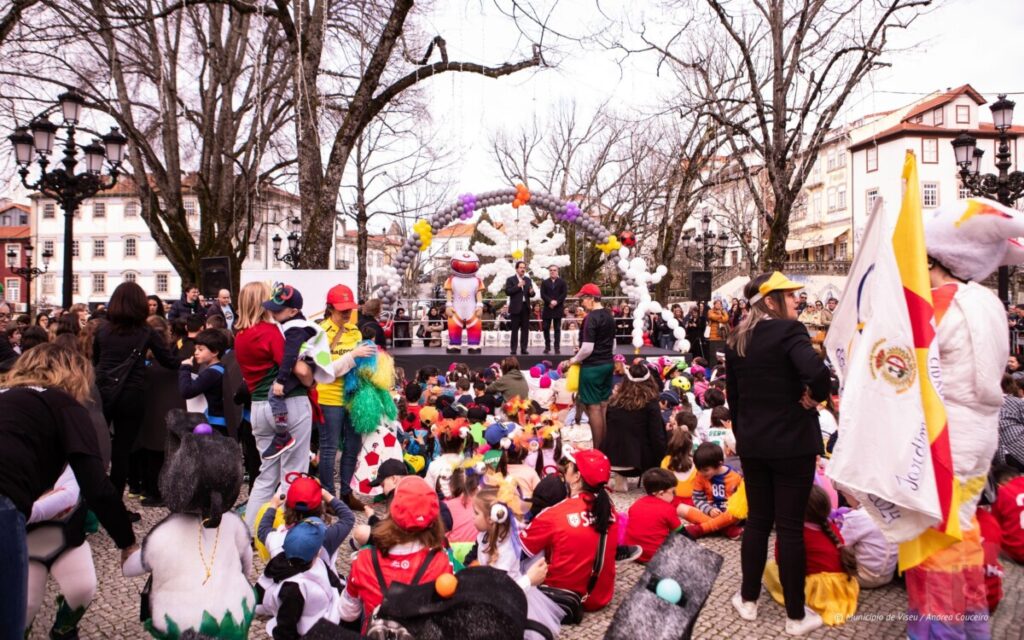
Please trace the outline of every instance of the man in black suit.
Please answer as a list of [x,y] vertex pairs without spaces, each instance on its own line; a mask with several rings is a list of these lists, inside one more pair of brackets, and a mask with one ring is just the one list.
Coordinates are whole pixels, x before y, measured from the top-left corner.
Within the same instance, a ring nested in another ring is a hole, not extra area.
[[544,354],[549,354],[552,347],[550,329],[554,327],[554,354],[560,354],[560,344],[561,326],[564,313],[564,305],[567,294],[567,284],[559,275],[558,266],[549,266],[549,278],[542,281],[540,288],[543,302],[542,319],[542,325],[545,345]]
[[514,355],[519,344],[522,355],[528,355],[527,348],[531,306],[528,300],[534,296],[534,291],[532,282],[526,274],[526,262],[518,261],[515,265],[516,274],[506,279],[505,292],[508,297],[508,310],[511,321],[511,330],[510,353]]

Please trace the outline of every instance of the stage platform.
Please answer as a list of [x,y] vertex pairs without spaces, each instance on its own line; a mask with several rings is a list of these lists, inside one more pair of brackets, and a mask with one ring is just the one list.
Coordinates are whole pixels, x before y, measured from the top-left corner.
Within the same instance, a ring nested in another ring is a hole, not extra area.
[[[404,368],[407,378],[411,379],[416,371],[427,366],[433,366],[445,372],[452,362],[464,362],[473,370],[485,368],[494,363],[499,363],[504,357],[512,355],[507,347],[483,347],[480,354],[469,354],[465,346],[461,354],[447,354],[444,347],[418,347],[394,348],[387,351],[395,358],[396,366]],[[534,347],[529,350],[529,355],[516,354],[522,369],[528,369],[534,365],[546,360],[556,364],[571,357],[576,349],[563,348],[561,354],[543,354],[543,347]],[[680,353],[653,347],[642,347],[638,356],[648,358],[656,358],[660,356],[681,357]],[[629,345],[617,345],[615,352],[630,358],[634,353],[634,348]]]

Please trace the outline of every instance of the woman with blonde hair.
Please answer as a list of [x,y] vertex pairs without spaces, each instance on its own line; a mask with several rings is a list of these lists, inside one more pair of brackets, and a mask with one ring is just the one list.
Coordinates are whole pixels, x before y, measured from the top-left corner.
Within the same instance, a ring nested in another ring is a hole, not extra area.
[[728,401],[733,420],[733,430],[744,473],[749,512],[741,547],[742,588],[731,600],[741,618],[751,621],[757,618],[757,604],[768,551],[768,538],[774,524],[777,534],[777,558],[787,614],[786,633],[801,636],[822,625],[821,616],[805,607],[805,550],[803,534],[804,511],[813,485],[817,458],[824,450],[815,406],[830,392],[830,372],[815,352],[806,329],[797,319],[798,290],[804,287],[778,272],[756,276],[745,287],[744,295],[750,302],[750,312],[729,336],[726,351]]
[[65,349],[51,343],[36,345],[20,357],[5,379],[0,394],[0,545],[6,559],[0,566],[0,621],[18,637],[24,632],[27,607],[28,550],[26,543],[26,523],[33,510],[33,503],[53,487],[69,465],[72,470],[83,497],[121,551],[122,563],[136,546],[130,521],[120,496],[107,478],[94,427],[82,403],[88,399],[93,372],[90,363],[77,350]]

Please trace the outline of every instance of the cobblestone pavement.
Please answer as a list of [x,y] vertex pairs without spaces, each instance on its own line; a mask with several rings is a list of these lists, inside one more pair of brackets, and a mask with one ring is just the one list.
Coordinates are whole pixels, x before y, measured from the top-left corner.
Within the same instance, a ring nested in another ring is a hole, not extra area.
[[[718,538],[702,539],[702,544],[722,555],[725,561],[712,593],[695,627],[694,639],[755,639],[784,638],[784,610],[767,597],[762,599],[757,623],[747,623],[733,613],[729,600],[740,587],[739,542]],[[126,579],[120,576],[117,551],[103,531],[90,537],[99,581],[97,598],[89,609],[80,627],[82,638],[134,639],[147,637],[138,619],[139,595],[146,578]],[[901,586],[891,585],[880,589],[862,591],[856,619],[841,627],[821,629],[808,636],[812,638],[851,638],[880,639],[905,637],[905,623],[900,620],[906,609],[906,594]],[[1003,557],[1005,599],[992,619],[993,638],[997,640],[1024,640],[1024,568]],[[619,564],[615,599],[604,611],[588,615],[580,626],[564,627],[561,637],[568,640],[602,638],[621,599],[643,574],[641,565]],[[51,579],[46,600],[30,638],[44,640],[53,618],[56,587]],[[164,509],[140,509],[135,500],[129,500],[129,508],[142,511],[143,521],[135,526],[140,537],[167,514]],[[626,508],[641,494],[634,492],[614,495],[619,510]],[[265,620],[256,619],[249,637],[256,639],[266,639]],[[350,559],[344,558],[338,567],[343,574],[347,572]],[[258,570],[262,570],[262,563],[256,562]]]

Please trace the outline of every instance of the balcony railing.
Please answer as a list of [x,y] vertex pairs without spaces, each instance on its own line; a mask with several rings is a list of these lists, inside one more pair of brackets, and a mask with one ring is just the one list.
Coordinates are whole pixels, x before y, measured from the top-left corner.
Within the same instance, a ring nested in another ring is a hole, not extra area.
[[848,260],[824,260],[822,261],[790,261],[785,264],[784,269],[786,272],[795,274],[840,275],[844,275],[848,274],[852,262]]

